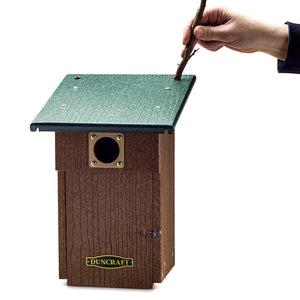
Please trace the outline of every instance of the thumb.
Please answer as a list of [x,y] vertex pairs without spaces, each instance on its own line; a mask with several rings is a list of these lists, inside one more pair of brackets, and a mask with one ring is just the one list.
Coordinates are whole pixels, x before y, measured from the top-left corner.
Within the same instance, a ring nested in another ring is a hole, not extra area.
[[221,26],[197,26],[194,31],[194,34],[197,39],[205,41],[224,41],[224,26],[220,25]]

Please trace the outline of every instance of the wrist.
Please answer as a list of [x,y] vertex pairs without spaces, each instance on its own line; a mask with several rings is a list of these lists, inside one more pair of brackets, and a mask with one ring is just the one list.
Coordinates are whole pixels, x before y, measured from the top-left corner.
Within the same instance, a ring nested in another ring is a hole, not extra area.
[[288,25],[284,24],[285,25],[265,25],[262,36],[262,42],[260,46],[260,51],[266,53],[275,57],[283,61],[287,60],[286,59],[288,47],[289,36],[289,32]]

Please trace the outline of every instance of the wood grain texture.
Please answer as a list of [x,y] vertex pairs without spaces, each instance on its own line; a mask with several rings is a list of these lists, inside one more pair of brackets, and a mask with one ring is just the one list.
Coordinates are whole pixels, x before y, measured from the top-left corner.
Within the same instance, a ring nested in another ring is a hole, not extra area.
[[59,239],[59,278],[62,279],[66,279],[67,277],[67,255],[66,250],[67,252],[66,237],[66,176],[65,171],[59,171],[58,174],[58,223],[59,233],[58,231]]
[[159,134],[159,176],[153,183],[155,193],[154,197],[153,214],[154,226],[159,226],[161,229],[161,235],[160,239],[154,241],[154,255],[156,259],[154,275],[154,282],[162,282],[172,268],[175,264],[175,199],[174,184],[175,142],[175,133],[171,134]]
[[[165,134],[163,135],[159,135],[159,172],[161,176],[160,189],[161,187],[160,200],[161,230],[162,230],[161,243],[161,274],[163,274],[162,278],[163,280],[175,264],[175,191],[174,182],[175,146],[175,134]],[[158,212],[154,211],[155,215]]]
[[[159,134],[125,133],[124,136],[124,144],[125,164],[122,171],[139,171],[143,172],[147,171],[152,172],[158,172],[159,166],[159,153],[158,144]],[[82,132],[55,132],[56,150],[56,170],[83,170],[94,171],[89,167],[88,152],[88,133]]]
[[184,75],[180,81],[174,81],[172,75],[128,75],[124,74],[120,75],[100,74],[72,74],[66,76],[30,126],[31,130],[61,131],[87,131],[140,132],[163,133],[166,129],[171,133],[174,129],[176,124],[193,86],[196,78],[192,75]]
[[[152,264],[153,257],[152,252],[152,237],[144,234],[144,229],[152,227],[152,173],[115,172],[115,170],[105,172],[67,171],[66,175],[67,191],[67,253],[68,269],[68,285],[121,287],[134,288],[152,288],[153,283]],[[107,255],[110,254],[133,258],[134,267],[111,270],[85,266],[85,258],[91,256]]]
[[[154,282],[162,282],[175,263],[174,240],[174,134],[125,134],[125,165],[123,169],[93,169],[88,166],[87,153],[87,133],[56,133],[56,167],[58,171],[59,221],[60,278],[67,278],[68,285],[124,287],[139,288],[151,288]],[[85,266],[85,258],[90,257],[110,254],[133,258],[135,267],[112,270],[108,270]],[[161,236],[154,236],[150,234],[144,234],[144,230],[161,229]]]

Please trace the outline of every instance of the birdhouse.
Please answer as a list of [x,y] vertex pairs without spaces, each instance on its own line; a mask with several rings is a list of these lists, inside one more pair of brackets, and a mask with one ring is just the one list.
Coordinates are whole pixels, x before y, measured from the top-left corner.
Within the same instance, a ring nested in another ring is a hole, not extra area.
[[185,75],[179,80],[173,80],[173,75],[67,75],[37,116],[30,126],[32,131],[55,131],[55,144],[56,168],[58,175],[59,229],[59,278],[67,280],[67,285],[137,288],[152,288],[154,283],[161,283],[175,264],[174,217],[174,128],[195,81],[195,75]]

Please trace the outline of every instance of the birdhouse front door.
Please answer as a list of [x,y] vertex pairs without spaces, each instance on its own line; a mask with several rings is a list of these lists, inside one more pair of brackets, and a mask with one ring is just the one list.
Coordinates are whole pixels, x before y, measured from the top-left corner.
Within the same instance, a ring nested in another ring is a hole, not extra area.
[[[152,228],[153,204],[152,177],[150,173],[102,172],[66,171],[66,204],[67,244],[67,264],[68,284],[74,285],[111,286],[143,286],[147,287],[152,284],[153,270],[153,252],[152,247],[153,235],[145,234],[145,230]],[[91,257],[95,259],[87,259]]]

